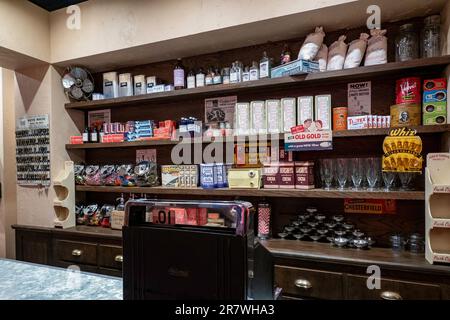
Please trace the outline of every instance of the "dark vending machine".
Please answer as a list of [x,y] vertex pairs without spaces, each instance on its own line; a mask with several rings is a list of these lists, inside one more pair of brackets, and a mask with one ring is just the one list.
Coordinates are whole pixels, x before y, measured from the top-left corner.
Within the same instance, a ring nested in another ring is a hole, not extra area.
[[274,299],[273,274],[273,264],[270,253],[254,238],[253,221],[254,209],[250,203],[238,201],[193,201],[171,200],[143,200],[130,200],[126,205],[125,224],[123,228],[123,273],[124,299],[204,299],[208,300],[223,299],[243,300],[250,299]]

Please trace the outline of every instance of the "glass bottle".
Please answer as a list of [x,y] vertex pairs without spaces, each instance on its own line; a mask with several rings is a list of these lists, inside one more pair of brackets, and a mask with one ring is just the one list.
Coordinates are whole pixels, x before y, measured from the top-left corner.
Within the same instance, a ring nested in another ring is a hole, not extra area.
[[90,139],[90,132],[89,127],[86,127],[82,135],[83,144],[84,143],[89,143]]
[[223,68],[221,73],[222,75],[222,83],[225,84],[229,84],[230,82],[230,68],[228,67],[224,67],[226,68]]
[[117,199],[119,203],[118,204],[116,207],[116,210],[119,211],[125,211],[125,205],[124,194],[122,193],[120,198]]
[[90,134],[90,142],[95,143],[99,142],[98,141],[98,132],[96,127],[93,127]]
[[259,79],[259,69],[258,64],[255,60],[254,62],[253,60],[252,65],[250,68],[250,81],[257,80]]
[[264,51],[263,54],[263,56],[260,61],[260,68],[259,66],[260,72],[260,78],[265,78],[270,77],[271,66],[271,62],[268,56],[266,51]]
[[205,77],[205,85],[208,86],[213,84],[213,73],[212,68],[209,68],[207,73]]
[[418,36],[414,29],[414,25],[409,23],[400,26],[400,30],[395,42],[396,52],[396,61],[398,62],[407,61],[419,58],[419,41]]
[[248,66],[246,66],[242,74],[242,81],[245,82],[250,81],[250,71]]
[[222,76],[220,72],[218,67],[216,67],[214,71],[213,84],[221,84],[222,82]]
[[243,73],[244,69],[243,64],[241,61],[237,60],[235,63],[237,71],[238,81],[238,82],[242,82]]
[[101,126],[99,133],[99,142],[102,143],[103,143],[104,137],[104,132],[102,127]]
[[205,85],[205,75],[202,68],[200,68],[197,73],[196,76],[196,87],[204,87]]
[[422,31],[421,38],[421,57],[423,58],[436,57],[441,55],[441,49],[440,44],[441,40],[440,27],[441,20],[439,15],[435,15],[424,18],[424,27]]
[[281,54],[280,61],[281,66],[283,64],[289,63],[291,60],[291,53],[289,48],[287,44],[285,44]]
[[188,89],[195,88],[196,86],[196,77],[193,70],[191,69],[188,74],[187,79],[187,87]]
[[174,68],[173,74],[174,80],[174,89],[176,90],[185,88],[185,73],[184,68],[181,61],[181,58],[178,58],[176,64]]
[[235,61],[234,63],[233,61],[230,71],[230,83],[237,83],[238,81],[238,72]]

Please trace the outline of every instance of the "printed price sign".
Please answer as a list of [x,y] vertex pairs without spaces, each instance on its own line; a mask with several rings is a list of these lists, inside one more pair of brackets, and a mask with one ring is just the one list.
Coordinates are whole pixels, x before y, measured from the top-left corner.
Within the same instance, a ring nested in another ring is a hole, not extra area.
[[422,141],[420,137],[416,135],[416,130],[404,128],[398,128],[390,131],[390,134],[384,139],[383,148],[384,156],[383,154],[382,169],[386,172],[390,171],[399,172],[415,172],[422,173],[422,165],[423,159],[421,155],[422,147]]
[[332,138],[332,133],[331,129],[326,131],[303,132],[291,133],[286,133],[284,138],[285,140],[285,151],[316,151],[331,150],[333,149]]

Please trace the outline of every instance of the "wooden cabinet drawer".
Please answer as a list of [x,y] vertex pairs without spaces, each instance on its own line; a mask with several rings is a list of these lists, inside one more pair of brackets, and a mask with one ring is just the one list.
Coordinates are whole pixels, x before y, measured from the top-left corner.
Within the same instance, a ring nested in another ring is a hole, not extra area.
[[122,247],[117,246],[103,245],[99,245],[98,258],[99,262],[99,266],[102,267],[120,270],[122,269],[122,264],[123,258],[122,251]]
[[97,245],[93,243],[76,242],[72,241],[62,240],[55,240],[55,249],[57,260],[78,264],[93,265],[97,265]]
[[343,277],[341,273],[337,273],[331,272],[282,266],[276,265],[275,268],[275,281],[277,285],[283,289],[283,293],[287,296],[293,295],[307,298],[330,299],[343,299]]
[[445,300],[450,300],[450,285],[444,285],[440,286],[442,287],[442,299]]
[[440,286],[432,284],[413,282],[385,279],[381,279],[381,288],[371,290],[367,288],[367,277],[363,276],[349,275],[347,277],[347,299],[365,299],[369,300],[386,299],[422,300],[426,299],[435,300],[440,300]]

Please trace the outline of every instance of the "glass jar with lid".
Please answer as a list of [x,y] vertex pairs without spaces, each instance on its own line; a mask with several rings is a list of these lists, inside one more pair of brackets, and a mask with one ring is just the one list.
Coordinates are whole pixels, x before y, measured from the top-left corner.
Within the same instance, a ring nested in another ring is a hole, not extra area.
[[441,42],[440,25],[441,21],[439,15],[432,15],[424,19],[424,27],[422,31],[421,38],[421,57],[423,58],[436,57],[441,55],[441,46],[440,48]]
[[395,40],[396,56],[396,61],[398,62],[407,61],[419,58],[419,38],[414,28],[413,24],[408,23],[401,26],[400,27],[399,33]]
[[424,238],[421,234],[415,233],[413,234],[411,234],[409,240],[409,248],[412,253],[423,253],[425,249],[425,243]]

